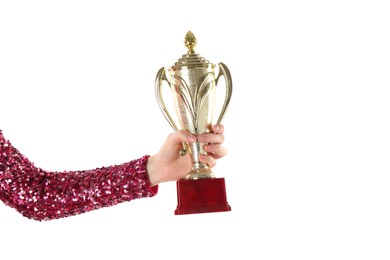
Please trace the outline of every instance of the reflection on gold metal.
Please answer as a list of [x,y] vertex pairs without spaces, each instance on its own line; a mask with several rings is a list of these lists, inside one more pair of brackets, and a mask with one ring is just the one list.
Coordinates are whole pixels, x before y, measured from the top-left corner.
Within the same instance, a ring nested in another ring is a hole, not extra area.
[[[158,103],[162,112],[169,123],[175,131],[183,129],[190,132],[195,135],[211,132],[212,124],[220,123],[225,113],[231,98],[232,92],[232,82],[230,73],[226,65],[220,63],[217,65],[213,64],[194,52],[194,48],[197,42],[193,33],[189,30],[185,38],[185,44],[188,49],[188,53],[183,55],[174,65],[169,68],[161,68],[157,73],[155,85],[155,92]],[[195,142],[191,144],[184,143],[182,148],[190,154],[193,166],[191,171],[187,174],[186,179],[216,178],[216,177],[207,164],[199,160],[199,154],[208,154],[203,150],[204,143]],[[173,101],[180,127],[177,126],[166,106],[162,96],[162,88],[163,82],[167,82],[173,96]],[[216,121],[215,119],[216,88],[221,75],[225,78],[226,89],[223,106]]]

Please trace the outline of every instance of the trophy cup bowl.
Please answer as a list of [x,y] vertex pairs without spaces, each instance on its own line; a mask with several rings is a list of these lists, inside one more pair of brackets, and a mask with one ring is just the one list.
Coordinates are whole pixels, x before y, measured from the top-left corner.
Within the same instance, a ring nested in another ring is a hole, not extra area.
[[[158,104],[167,121],[175,131],[181,130],[185,130],[195,135],[206,133],[210,133],[212,125],[220,123],[225,113],[230,101],[232,93],[232,82],[229,70],[225,64],[221,63],[216,65],[206,60],[194,51],[197,42],[193,33],[188,30],[184,41],[188,51],[172,66],[168,68],[161,68],[157,74],[155,84],[155,92]],[[230,211],[231,208],[227,201],[225,183],[224,178],[217,178],[216,176],[207,164],[199,160],[199,154],[208,154],[203,148],[204,144],[197,141],[191,144],[183,143],[182,155],[189,153],[192,163],[192,168],[185,178],[177,181],[177,193],[178,205],[175,211],[176,215],[200,213]],[[226,85],[225,95],[223,104],[217,120],[215,122],[216,90],[220,77],[224,77]],[[176,111],[177,120],[173,120],[163,99],[162,90],[163,82],[166,82],[170,89],[172,94],[174,107]],[[179,128],[175,122],[178,121]]]

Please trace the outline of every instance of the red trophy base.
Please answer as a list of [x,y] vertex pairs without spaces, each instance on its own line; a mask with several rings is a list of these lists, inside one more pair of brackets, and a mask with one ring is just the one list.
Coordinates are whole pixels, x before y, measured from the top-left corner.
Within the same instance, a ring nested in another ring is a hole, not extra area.
[[228,204],[226,195],[225,182],[224,178],[206,178],[208,179],[186,180],[177,180],[177,191],[178,205],[175,211],[175,215],[216,212],[231,211],[231,207]]

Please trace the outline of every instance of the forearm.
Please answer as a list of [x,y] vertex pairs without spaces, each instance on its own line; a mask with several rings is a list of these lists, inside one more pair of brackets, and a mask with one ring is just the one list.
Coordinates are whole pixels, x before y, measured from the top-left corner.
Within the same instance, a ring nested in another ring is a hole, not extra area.
[[14,208],[26,217],[37,220],[50,220],[74,215],[100,208],[114,205],[125,201],[129,201],[134,199],[154,196],[157,192],[158,186],[150,187],[146,166],[149,156],[144,156],[138,159],[119,165],[99,168],[83,171],[49,172],[36,167],[25,157],[21,154],[7,141],[1,139],[1,131],[0,134],[0,199],[10,206]]

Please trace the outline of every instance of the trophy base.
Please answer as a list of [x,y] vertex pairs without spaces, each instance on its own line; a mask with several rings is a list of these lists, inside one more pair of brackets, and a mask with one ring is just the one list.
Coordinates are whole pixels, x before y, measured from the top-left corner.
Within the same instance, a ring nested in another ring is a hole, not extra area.
[[231,208],[227,201],[226,193],[225,182],[224,178],[210,178],[206,179],[188,180],[183,179],[177,181],[177,191],[178,205],[174,215],[205,213],[218,212],[231,211]]

